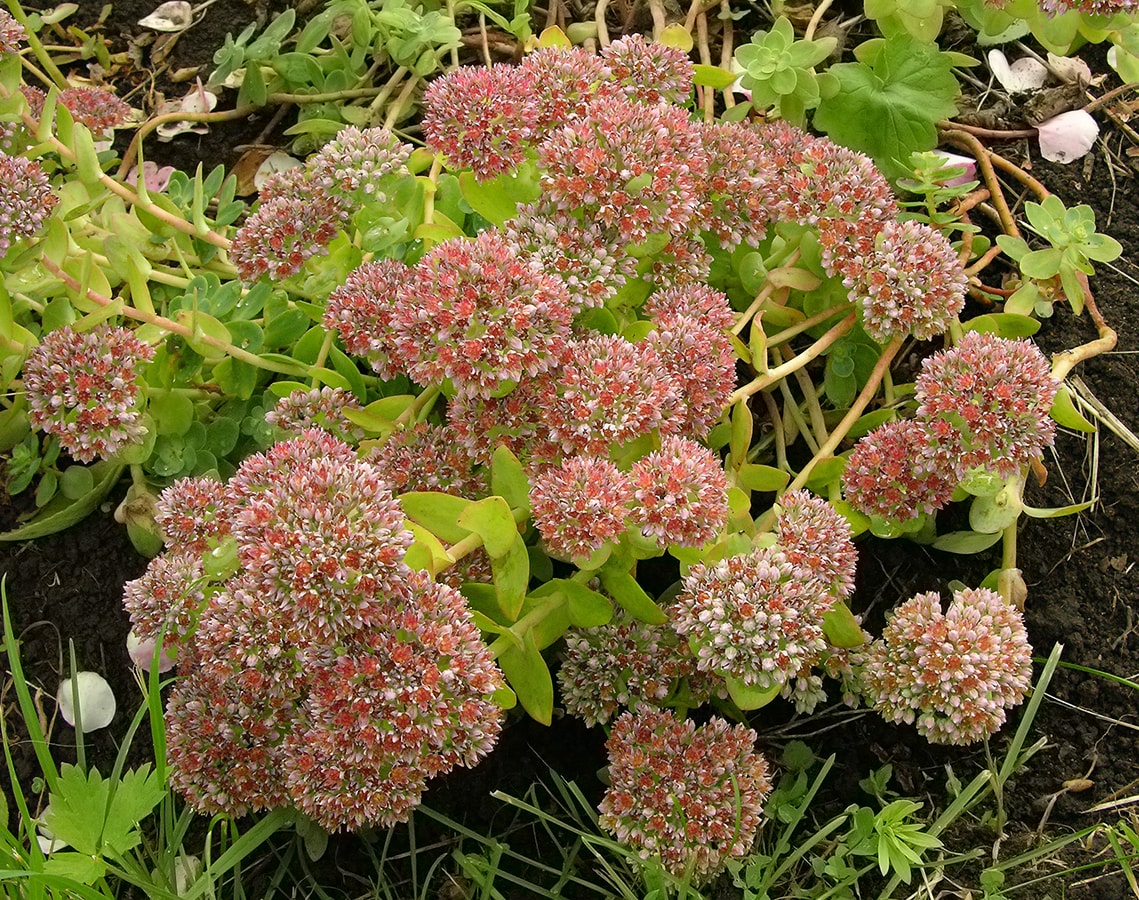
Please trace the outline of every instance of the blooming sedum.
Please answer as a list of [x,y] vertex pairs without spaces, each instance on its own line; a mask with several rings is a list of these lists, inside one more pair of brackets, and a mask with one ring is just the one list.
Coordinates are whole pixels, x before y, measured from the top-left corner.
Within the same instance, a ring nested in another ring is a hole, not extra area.
[[942,612],[940,597],[935,593],[919,594],[894,610],[880,640],[874,642],[866,653],[860,680],[867,700],[889,721],[915,723],[918,731],[933,743],[968,744],[993,735],[1004,723],[1007,710],[1021,703],[1031,683],[1031,655],[1022,614],[991,589],[965,589],[956,592],[946,612]]
[[568,714],[583,719],[587,725],[606,724],[623,708],[633,711],[658,705],[667,698],[678,679],[695,675],[695,662],[687,646],[669,624],[649,625],[619,611],[611,623],[592,628],[572,629],[566,633],[562,664],[558,672],[558,680],[562,702]]
[[300,271],[306,260],[315,255],[327,253],[327,246],[347,222],[348,209],[343,200],[322,190],[302,175],[278,179],[274,190],[263,192],[258,209],[243,223],[234,236],[229,256],[242,281],[253,282],[266,275],[273,281],[281,280]]
[[695,68],[685,51],[656,41],[648,42],[641,34],[629,34],[615,41],[601,51],[600,58],[609,68],[612,80],[628,98],[647,104],[655,104],[662,101],[675,104],[685,104],[691,95]]
[[923,423],[911,418],[883,424],[863,437],[855,447],[843,472],[842,479],[845,496],[854,508],[867,515],[876,515],[891,521],[903,522],[944,507],[949,501],[957,482],[945,461],[931,442],[931,437]]
[[808,568],[832,588],[838,596],[845,597],[853,591],[857,552],[853,542],[851,525],[830,503],[803,490],[786,491],[779,500],[776,526],[779,545],[791,563]]
[[126,103],[110,92],[101,88],[81,87],[75,87],[64,90],[59,96],[59,103],[68,109],[75,121],[87,126],[97,137],[125,123],[130,115],[131,109]]
[[762,690],[782,686],[791,678],[818,662],[828,646],[822,630],[822,618],[835,601],[829,585],[806,567],[794,564],[779,548],[766,547],[708,564],[698,563],[691,567],[676,602],[675,628],[688,639],[696,653],[698,669],[738,680],[744,685]]
[[14,241],[33,236],[39,232],[59,200],[49,186],[47,177],[37,162],[25,158],[0,153],[0,261],[6,256]]
[[[645,348],[653,350],[660,360],[662,380],[670,382],[674,389],[672,399],[663,410],[661,432],[703,439],[720,418],[737,383],[735,355],[728,332],[711,323],[719,320],[719,315],[698,313],[693,314],[662,310],[655,318],[655,328],[644,340]],[[689,287],[679,287],[669,291],[688,291]],[[699,290],[699,285],[692,285],[692,290]]]
[[382,259],[363,263],[349,273],[344,283],[332,291],[328,299],[323,319],[324,327],[337,330],[348,353],[367,358],[372,366],[383,378],[394,378],[406,361],[398,356],[391,329],[395,310],[404,300],[404,293],[411,277],[411,268],[398,259]]
[[22,26],[6,11],[0,10],[0,55],[18,52],[22,43],[26,38],[26,34]]
[[463,67],[433,81],[424,94],[423,130],[430,150],[443,153],[454,168],[471,168],[478,178],[487,179],[512,170],[522,162],[537,133],[542,108],[535,88],[534,75],[522,67],[499,64],[489,68]]
[[922,222],[886,222],[877,237],[874,252],[860,278],[851,281],[852,293],[861,306],[863,325],[874,340],[884,342],[896,334],[911,334],[919,340],[926,340],[944,332],[963,308],[968,281],[955,251],[947,238],[940,232]]
[[403,556],[413,537],[385,479],[383,467],[325,432],[314,428],[245,461],[225,486],[198,480],[168,488],[159,503],[161,524],[170,546],[128,590],[127,603],[137,628],[152,633],[165,626],[178,640],[179,677],[166,711],[171,780],[197,810],[236,814],[295,805],[327,829],[399,822],[416,805],[428,779],[457,765],[471,765],[491,748],[501,726],[501,711],[492,698],[504,683],[460,593],[407,566]]
[[361,411],[362,407],[351,393],[345,389],[326,386],[307,390],[296,390],[278,399],[273,409],[266,412],[266,421],[294,435],[298,434],[311,427],[321,428],[344,440],[358,441],[364,438],[365,432],[345,415],[345,410]]
[[385,199],[382,189],[385,185],[385,177],[394,174],[407,174],[406,163],[412,152],[412,147],[399,141],[388,129],[376,127],[362,130],[354,126],[347,126],[335,135],[308,163],[313,183],[327,192],[342,194],[360,201],[381,201]]
[[701,208],[707,160],[699,131],[682,108],[664,104],[646,105],[616,96],[604,96],[589,106],[587,116],[551,133],[538,148],[542,186],[557,208],[576,210],[589,219],[616,229],[629,244],[637,244],[656,232],[679,236],[691,229]]
[[1048,415],[1059,386],[1043,353],[1031,341],[1006,339],[980,332],[967,332],[957,346],[926,359],[916,382],[917,416],[929,423],[927,427],[960,478],[977,466],[1007,478],[1040,454],[1052,442],[1056,425]]
[[532,516],[550,554],[565,559],[587,558],[607,542],[617,539],[625,530],[628,514],[625,507],[633,500],[633,488],[629,478],[609,460],[585,456],[571,456],[558,465],[545,467],[533,475],[530,496]]
[[570,342],[565,349],[562,366],[555,379],[546,382],[541,415],[549,440],[558,443],[565,454],[605,455],[613,447],[622,445],[657,428],[677,396],[677,386],[662,374],[662,362],[654,349],[646,343],[635,344],[618,336],[595,334],[591,337]]
[[33,426],[57,437],[62,447],[78,461],[89,462],[97,458],[108,458],[125,447],[141,442],[145,434],[139,397],[141,376],[138,366],[153,359],[155,351],[125,328],[102,325],[86,332],[75,332],[69,326],[50,332],[29,354],[23,368],[23,383],[30,409],[29,418]]
[[670,711],[646,709],[619,717],[607,741],[610,786],[600,805],[599,826],[646,860],[658,860],[673,876],[684,877],[690,871],[696,883],[708,880],[720,871],[728,859],[745,856],[752,848],[763,811],[763,803],[771,789],[766,760],[754,750],[755,732],[743,725],[731,725],[716,716],[698,729],[692,721],[679,719]]
[[640,528],[643,536],[656,538],[662,544],[699,547],[715,539],[726,524],[729,512],[727,479],[719,459],[711,450],[687,438],[668,436],[663,439],[661,449],[650,453],[635,463],[630,474],[635,504],[632,509],[631,523]]
[[489,492],[489,479],[486,471],[456,442],[448,427],[424,422],[394,431],[379,447],[372,450],[370,460],[382,467],[394,494],[409,491],[431,491],[447,493],[474,499],[481,498]]
[[499,232],[487,230],[474,239],[451,239],[431,249],[415,267],[406,302],[392,311],[393,344],[399,357],[407,360],[408,373],[423,385],[451,379],[459,393],[492,396],[526,377],[536,376],[552,368],[567,341],[574,314],[578,311],[563,283],[541,271],[535,260],[521,256]]

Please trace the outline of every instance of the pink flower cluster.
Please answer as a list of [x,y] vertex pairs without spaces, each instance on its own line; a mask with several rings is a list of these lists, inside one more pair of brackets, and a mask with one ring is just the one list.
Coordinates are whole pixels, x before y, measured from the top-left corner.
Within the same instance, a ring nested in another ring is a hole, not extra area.
[[59,103],[68,109],[74,120],[86,126],[98,138],[115,128],[125,123],[130,115],[132,108],[108,90],[90,87],[74,87],[63,91],[59,96]]
[[868,434],[855,448],[842,478],[847,498],[859,511],[900,522],[945,506],[957,484],[975,470],[984,470],[1006,479],[1041,454],[1054,438],[1055,425],[1048,415],[1059,386],[1044,355],[1031,341],[1003,339],[986,333],[969,332],[957,346],[926,359],[916,383],[917,418],[889,423]]
[[1041,0],[1040,9],[1050,16],[1058,16],[1074,10],[1093,16],[1111,17],[1119,13],[1128,14],[1134,14],[1139,8],[1139,0],[1076,0]]
[[57,437],[62,447],[78,461],[88,462],[101,457],[106,459],[127,446],[141,442],[145,434],[140,405],[141,378],[138,365],[153,360],[155,349],[137,339],[127,328],[102,325],[88,332],[75,332],[68,326],[48,333],[29,354],[23,368],[23,383],[30,409],[29,418],[33,426]]
[[654,538],[662,547],[671,544],[697,548],[717,538],[728,518],[728,482],[717,457],[704,446],[683,437],[664,437],[661,448],[639,459],[626,474],[606,458],[578,455],[568,457],[559,464],[537,469],[532,475],[531,514],[549,552],[558,558],[585,559],[609,542],[618,540],[630,525],[639,529],[645,538]]
[[820,661],[827,647],[821,621],[835,601],[828,584],[805,566],[792,563],[780,548],[761,548],[745,554],[691,567],[677,600],[676,630],[688,639],[696,655],[698,668],[761,690],[783,686],[789,678]]
[[829,504],[802,491],[788,492],[780,501],[776,527],[778,543],[718,561],[693,565],[683,580],[674,615],[674,628],[688,640],[696,656],[698,669],[762,690],[778,687],[800,707],[809,711],[822,697],[820,680],[809,671],[823,661],[829,647],[822,628],[823,618],[836,601],[851,592],[857,556],[849,525]]
[[956,252],[945,235],[923,223],[890,221],[883,225],[870,252],[863,259],[858,276],[847,276],[844,281],[861,307],[864,328],[876,341],[885,342],[896,334],[911,334],[919,340],[926,340],[944,332],[948,324],[963,310],[968,282]]
[[[567,713],[584,720],[587,725],[606,724],[623,708],[633,711],[658,706],[667,698],[681,678],[696,679],[695,662],[687,646],[669,624],[649,625],[619,611],[613,622],[593,628],[569,630],[566,635],[562,662],[558,674],[561,701]],[[693,705],[710,698],[695,697]]]
[[403,563],[412,537],[380,467],[328,433],[313,429],[246,460],[226,485],[202,479],[175,483],[160,498],[158,520],[169,546],[125,592],[125,601],[139,636],[155,636],[163,629],[176,650],[180,676],[166,711],[172,782],[199,811],[235,813],[293,805],[330,830],[401,821],[418,802],[427,779],[458,765],[471,765],[494,745],[503,715],[491,696],[504,684],[460,594]]
[[691,872],[696,883],[705,882],[720,871],[728,859],[742,857],[751,850],[771,786],[766,760],[754,750],[755,732],[742,725],[731,726],[716,716],[700,728],[668,711],[646,710],[638,713],[626,713],[617,720],[607,742],[610,786],[600,805],[599,826],[646,860],[657,860],[673,875],[680,878]]
[[330,144],[309,159],[306,165],[274,174],[262,189],[258,207],[236,231],[229,256],[242,281],[253,282],[266,275],[274,282],[298,273],[310,257],[327,252],[327,246],[349,223],[359,204],[386,201],[391,175],[408,175],[405,163],[413,148],[398,142],[390,132],[381,128],[358,129],[350,126],[339,133]]
[[351,392],[340,388],[324,387],[307,390],[297,390],[279,398],[274,408],[266,412],[266,421],[295,436],[310,428],[320,428],[347,442],[357,443],[364,438],[366,432],[345,415],[345,410],[363,411]]
[[38,163],[25,158],[0,152],[0,261],[4,258],[14,241],[36,235],[41,229],[59,200],[49,186],[48,179]]
[[324,320],[327,327],[339,329],[350,349],[364,351],[383,374],[405,371],[421,384],[437,384],[449,379],[460,394],[492,398],[520,381],[542,374],[555,366],[569,339],[572,320],[578,310],[561,281],[542,273],[536,260],[519,255],[498,231],[487,231],[472,240],[454,239],[435,246],[410,270],[394,260],[367,264],[330,298]]
[[26,38],[26,34],[22,26],[6,11],[0,10],[0,55],[19,52],[20,46]]
[[859,678],[866,698],[888,721],[915,723],[919,732],[933,743],[968,744],[993,735],[1004,723],[1007,710],[1019,704],[1027,693],[1031,677],[1031,654],[1022,615],[994,591],[982,588],[956,591],[947,611],[943,612],[937,593],[918,594],[895,609],[882,636],[866,652]]

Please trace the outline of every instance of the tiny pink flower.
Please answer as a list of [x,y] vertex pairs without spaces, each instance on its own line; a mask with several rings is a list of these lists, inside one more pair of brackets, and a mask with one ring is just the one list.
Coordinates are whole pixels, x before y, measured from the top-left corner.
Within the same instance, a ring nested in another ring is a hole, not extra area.
[[916,382],[917,414],[947,459],[951,460],[958,478],[978,466],[1006,478],[1042,454],[1043,448],[1052,444],[1056,426],[1048,414],[1060,384],[1053,378],[1048,360],[1034,343],[1026,340],[1011,340],[984,333],[968,332],[957,346],[926,359]]
[[406,163],[414,149],[410,145],[402,143],[388,129],[377,127],[362,129],[350,125],[341,130],[310,159],[308,165],[313,183],[327,193],[345,195],[359,202],[383,202],[386,198],[384,191],[391,180],[388,175],[408,174]]
[[699,547],[715,539],[726,524],[729,512],[727,479],[719,459],[712,451],[690,439],[676,436],[665,436],[660,451],[654,451],[635,463],[630,474],[636,502],[631,509],[631,521],[647,537],[655,537],[663,544]]
[[693,319],[703,326],[716,331],[729,330],[737,318],[725,294],[706,285],[694,284],[661,289],[651,294],[642,306],[642,311],[647,318],[657,320],[674,316],[686,316]]
[[30,352],[24,365],[23,382],[30,408],[29,418],[33,426],[57,437],[63,447],[77,460],[84,462],[110,457],[127,446],[141,442],[145,434],[139,398],[141,377],[137,366],[153,359],[155,351],[125,328],[102,325],[87,332],[75,332],[69,326],[51,332]]
[[22,26],[11,14],[6,11],[0,10],[0,56],[10,53],[18,53],[21,45],[26,40],[26,34]]
[[499,64],[488,68],[464,66],[433,81],[424,95],[423,127],[429,149],[443,153],[454,168],[470,168],[479,179],[487,179],[512,170],[522,162],[538,133],[542,108],[532,72],[522,67]]
[[[167,188],[171,177],[176,170],[171,166],[164,166],[160,168],[153,162],[148,160],[143,162],[143,184],[148,191],[161,192]],[[126,183],[132,186],[138,185],[138,166],[133,166],[126,176]]]
[[[644,346],[655,351],[660,360],[662,381],[667,380],[674,388],[673,399],[662,412],[661,432],[699,439],[705,438],[722,416],[732,392],[737,384],[736,357],[728,332],[709,323],[723,319],[721,313],[701,312],[695,315],[660,311],[656,318],[656,327],[643,341]],[[668,289],[682,292],[702,290],[700,285]],[[654,306],[654,294],[645,306]]]
[[435,491],[476,499],[489,494],[489,475],[462,446],[455,441],[454,435],[448,426],[424,423],[395,430],[382,445],[372,450],[368,459],[381,467],[385,472],[393,493],[413,491]]
[[548,466],[534,473],[530,495],[532,516],[550,554],[558,558],[577,559],[588,557],[607,542],[618,539],[625,531],[628,515],[625,507],[634,497],[628,474],[622,473],[610,460],[583,456],[574,456],[566,459],[558,466]]
[[754,750],[755,732],[743,725],[731,725],[716,716],[698,729],[691,720],[680,720],[670,711],[645,709],[624,714],[617,720],[607,742],[610,786],[600,805],[599,826],[646,860],[656,859],[674,876],[683,877],[690,871],[698,884],[718,874],[728,860],[749,854],[763,813],[763,803],[772,788],[765,759]]
[[1004,723],[1007,710],[1021,703],[1029,688],[1031,677],[1031,655],[1022,614],[991,589],[967,589],[956,591],[947,611],[942,612],[940,597],[935,593],[920,594],[898,607],[891,616],[881,639],[870,645],[860,677],[866,697],[888,721],[915,723],[919,732],[933,743],[968,744],[993,735]]
[[595,54],[580,48],[547,47],[539,48],[525,58],[519,67],[530,75],[537,102],[537,131],[542,135],[565,125],[568,121],[583,117],[589,105],[600,94],[613,92],[615,88],[610,82],[611,72],[602,59]]
[[206,575],[200,554],[192,551],[165,552],[151,560],[144,574],[124,585],[123,604],[132,621],[132,633],[141,640],[156,641],[162,633],[165,646],[176,647],[191,633],[206,602],[205,586]]
[[308,390],[297,390],[279,398],[273,409],[266,412],[266,421],[295,436],[310,428],[320,428],[347,442],[357,443],[364,438],[366,432],[345,414],[345,410],[362,411],[362,407],[351,392],[343,389],[325,386]]
[[895,335],[911,334],[919,340],[927,340],[945,331],[964,307],[968,279],[953,247],[943,234],[922,222],[885,222],[876,238],[874,250],[865,261],[865,269],[859,277],[844,280],[861,306],[863,324],[870,336],[883,344]]
[[97,137],[125,123],[132,112],[129,106],[109,91],[98,88],[79,87],[65,89],[59,96],[59,103],[71,113],[75,121],[87,126]]
[[547,383],[540,415],[550,441],[560,445],[562,452],[600,456],[607,455],[613,447],[622,445],[649,433],[658,426],[676,401],[677,387],[669,379],[661,377],[662,362],[656,350],[646,342],[634,344],[618,336],[598,334],[585,339],[570,342],[564,353],[563,364],[556,377]]
[[162,532],[167,548],[178,551],[185,550],[203,551],[229,534],[231,520],[225,485],[219,481],[206,477],[179,479],[163,490],[156,504],[156,522]]
[[400,354],[392,327],[397,306],[405,303],[412,270],[399,259],[382,259],[364,263],[349,273],[344,284],[334,289],[327,301],[323,322],[324,327],[337,330],[348,353],[367,358],[373,369],[386,379],[392,379],[402,372],[407,362]]
[[492,397],[527,377],[539,376],[554,366],[569,337],[572,320],[578,310],[563,283],[541,271],[536,260],[518,254],[500,232],[489,230],[472,239],[451,239],[429,250],[415,267],[406,302],[390,310],[394,356],[408,360],[407,371],[419,384],[436,384],[450,378],[459,393]]
[[274,281],[282,280],[300,271],[309,257],[327,253],[327,246],[347,223],[349,210],[342,200],[329,195],[312,184],[295,178],[280,180],[273,190],[263,192],[257,209],[238,229],[233,239],[229,257],[243,282],[252,283],[265,276]]
[[628,244],[638,244],[652,234],[682,235],[690,230],[702,209],[707,159],[699,129],[689,119],[684,109],[663,104],[649,106],[614,96],[603,96],[590,105],[586,115],[553,132],[538,146],[543,188],[557,208],[581,211],[588,220],[616,229]]
[[757,196],[771,180],[769,171],[774,165],[768,145],[756,129],[737,123],[709,123],[700,126],[702,138],[709,160],[707,187],[710,210],[706,216],[708,227],[718,237],[722,249],[732,249],[742,244],[755,247],[765,238],[772,214]]

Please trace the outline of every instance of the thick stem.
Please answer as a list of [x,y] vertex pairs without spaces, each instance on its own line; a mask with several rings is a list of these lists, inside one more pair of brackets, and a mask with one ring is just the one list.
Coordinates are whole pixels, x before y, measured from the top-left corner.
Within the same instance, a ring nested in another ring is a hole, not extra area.
[[741,399],[749,397],[768,386],[772,385],[801,368],[820,356],[832,345],[847,333],[855,325],[856,313],[852,312],[823,335],[813,344],[805,350],[781,365],[771,369],[737,390],[730,396],[726,405],[730,406]]
[[[268,371],[295,376],[305,376],[308,369],[300,364],[289,366],[264,359],[232,344],[205,334],[195,335],[194,330],[188,326],[165,317],[145,312],[124,304],[120,312],[124,316],[156,327],[189,340],[194,340],[212,347],[237,360]],[[81,283],[45,256],[39,262],[71,289],[82,294],[85,298],[105,308],[117,302],[90,289],[84,290]]]
[[887,345],[871,373],[867,383],[841,421],[835,428],[827,440],[820,446],[819,451],[804,467],[786,490],[792,490],[802,487],[809,478],[814,467],[823,460],[831,457],[847,434],[861,416],[880,386],[885,373],[903,344],[903,337],[897,334]]

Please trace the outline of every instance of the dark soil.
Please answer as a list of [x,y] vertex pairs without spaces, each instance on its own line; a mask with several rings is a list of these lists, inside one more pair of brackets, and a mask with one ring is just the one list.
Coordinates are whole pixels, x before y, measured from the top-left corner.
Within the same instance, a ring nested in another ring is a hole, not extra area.
[[[1018,558],[1029,587],[1028,629],[1039,658],[1061,642],[1064,662],[1136,680],[1139,675],[1139,548],[1133,534],[1139,515],[1139,455],[1104,426],[1097,437],[1060,433],[1044,486],[1031,486],[1027,500],[1037,507],[1062,506],[1096,496],[1093,510],[1059,520],[1022,519]],[[23,545],[0,545],[0,569],[7,577],[8,602],[28,682],[40,689],[53,752],[60,761],[74,760],[74,731],[54,721],[52,695],[67,666],[68,643],[73,640],[80,665],[105,675],[121,706],[110,728],[86,736],[89,762],[107,773],[141,697],[123,646],[129,624],[120,604],[122,584],[146,567],[112,517],[114,497],[96,515],[62,534]],[[1043,842],[1134,811],[1089,813],[1090,807],[1139,792],[1139,695],[1100,676],[1062,667],[1053,679],[1034,732],[1049,744],[1015,780],[1005,799],[1009,820],[1002,859]],[[1099,400],[1129,427],[1139,431],[1139,311],[1134,300],[1139,279],[1139,219],[1134,172],[1107,157],[1106,148],[1117,151],[1122,137],[1108,128],[1092,162],[1063,167],[1035,162],[1032,172],[1068,204],[1089,203],[1101,228],[1122,242],[1126,252],[1115,268],[1101,265],[1093,286],[1099,308],[1120,337],[1118,349],[1083,364],[1075,371]],[[801,734],[821,757],[835,752],[838,761],[821,801],[820,816],[869,800],[857,784],[872,770],[892,763],[895,791],[944,805],[947,767],[964,782],[985,765],[984,749],[932,748],[910,728],[889,726],[870,713],[813,736],[816,721],[795,721],[786,707],[774,703],[751,721],[775,757],[787,738]],[[461,770],[435,783],[425,798],[432,807],[482,834],[499,834],[513,814],[489,794],[498,789],[518,797],[552,770],[577,781],[594,802],[602,789],[593,774],[604,764],[603,734],[566,719],[548,729],[523,719],[508,728],[498,749],[473,772]],[[140,45],[135,21],[157,5],[153,0],[116,0],[103,27],[115,50],[137,54],[115,77],[120,93],[134,89],[133,104],[152,109],[161,93],[178,97],[186,88],[168,77],[180,69],[205,65],[226,32],[289,4],[218,0],[200,25],[179,39],[163,67],[152,66],[153,44]],[[884,610],[920,591],[945,589],[950,578],[974,585],[999,563],[993,554],[959,558],[902,542],[867,539],[862,545],[856,609],[879,621]],[[335,838],[323,860],[313,865],[318,883],[344,897],[363,893],[374,878],[386,835]],[[148,157],[192,169],[199,162],[233,164],[238,146],[262,136],[269,114],[165,145],[148,143]],[[1010,896],[1116,900],[1129,892],[1121,876],[1093,869],[1057,875],[1053,868],[1015,873],[1010,884],[1054,876]],[[21,789],[34,807],[41,802],[31,787],[38,770],[8,684],[2,699]],[[1059,308],[1036,337],[1047,352],[1063,350],[1096,337],[1090,321]],[[417,815],[414,841],[427,863],[451,844],[423,850],[448,836],[428,819]],[[997,840],[994,830],[979,827],[949,836],[952,851],[989,847]],[[1062,858],[1068,867],[1106,860],[1103,839],[1072,847]],[[513,849],[539,856],[550,849],[537,828],[511,835]],[[399,856],[412,852],[409,829],[396,828],[387,849],[394,871],[406,872]],[[143,762],[151,752],[144,728],[131,749],[131,764]],[[1085,777],[1092,783],[1082,791],[1065,791],[1065,784]],[[1005,745],[1000,737],[991,744],[995,756]],[[405,894],[397,882],[391,896]]]

